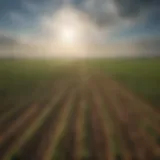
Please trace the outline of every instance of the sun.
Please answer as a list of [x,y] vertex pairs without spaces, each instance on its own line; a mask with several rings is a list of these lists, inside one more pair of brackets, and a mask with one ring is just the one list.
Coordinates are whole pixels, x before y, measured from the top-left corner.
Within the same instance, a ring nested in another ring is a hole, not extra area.
[[58,34],[57,37],[58,41],[64,45],[64,44],[67,45],[73,45],[78,41],[79,37],[79,33],[77,29],[73,26],[69,26],[68,24],[68,26],[63,24],[59,29],[57,33]]
[[88,52],[90,44],[93,40],[94,39],[95,25],[90,18],[84,13],[78,10],[72,6],[65,6],[61,8],[61,9],[54,13],[54,14],[51,18],[45,19],[45,26],[47,35],[49,38],[47,42],[48,50],[59,56],[64,56],[81,57],[85,57]]
[[64,46],[74,46],[74,45],[83,43],[86,38],[85,35],[85,25],[83,21],[83,17],[81,15],[71,8],[65,8],[56,14],[54,20],[54,24],[53,29],[55,34],[55,38],[57,42]]

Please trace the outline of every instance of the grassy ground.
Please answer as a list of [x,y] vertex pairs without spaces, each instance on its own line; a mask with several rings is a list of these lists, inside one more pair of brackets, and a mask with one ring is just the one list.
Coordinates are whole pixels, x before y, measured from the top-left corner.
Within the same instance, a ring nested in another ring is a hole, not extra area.
[[[80,61],[72,63],[56,60],[1,60],[0,67],[0,94],[1,101],[0,112],[0,151],[1,149],[0,159],[4,160],[15,159],[30,160],[35,159],[48,160],[60,153],[61,159],[95,159],[115,159],[112,157],[125,157],[127,153],[136,158],[143,154],[146,160],[148,155],[153,158],[147,158],[152,160],[156,156],[160,156],[159,145],[159,114],[157,114],[151,109],[137,100],[133,95],[129,95],[127,91],[121,85],[115,85],[114,81],[107,77],[109,76],[125,85],[136,93],[144,97],[153,103],[158,106],[159,102],[159,90],[158,85],[160,81],[159,70],[159,60],[152,59],[148,60],[119,60],[95,59],[97,60]],[[105,74],[97,74],[96,69],[102,70]],[[92,70],[86,70],[82,68],[83,64],[89,64],[85,66]],[[32,92],[35,88],[39,89],[33,95]],[[117,88],[119,95],[115,94],[115,86]]]
[[10,100],[12,101],[12,99],[16,101],[16,98],[25,97],[31,94],[32,91],[41,84],[45,84],[42,82],[55,79],[59,76],[60,76],[61,72],[59,72],[60,68],[59,66],[57,70],[57,66],[62,65],[60,64],[64,62],[58,61],[53,61],[55,60],[50,61],[44,60],[0,60],[0,100],[2,104]]
[[128,88],[132,90],[135,93],[146,99],[147,101],[151,103],[155,106],[160,106],[160,59],[98,59],[100,60],[95,60],[89,61],[90,65],[92,65],[96,68],[100,68],[102,70],[106,72],[106,74],[117,80],[122,83]]
[[[96,59],[88,61],[90,66],[94,66],[96,69],[99,68],[107,73],[106,74],[117,80],[123,84],[137,94],[144,98],[155,106],[160,106],[160,59],[102,59]],[[52,78],[56,78],[57,74],[51,74],[54,73],[60,74],[55,66],[68,63],[58,60],[56,61],[52,60],[0,60],[0,95],[1,99],[7,98],[9,96],[13,96],[25,94],[30,93],[30,91],[38,85],[38,82],[44,81]]]

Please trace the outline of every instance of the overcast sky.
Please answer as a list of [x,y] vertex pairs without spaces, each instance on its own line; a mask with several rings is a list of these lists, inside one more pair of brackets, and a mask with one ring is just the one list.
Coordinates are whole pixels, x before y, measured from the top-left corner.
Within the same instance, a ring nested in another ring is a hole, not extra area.
[[[129,54],[130,55],[144,54],[145,51],[147,55],[159,55],[160,46],[160,41],[159,37],[160,33],[160,0],[13,0],[15,1],[7,0],[0,0],[0,56],[11,55],[18,55],[18,52],[23,55],[26,55],[28,51],[31,52],[38,50],[38,47],[33,45],[35,43],[41,41],[42,44],[44,39],[49,38],[47,35],[49,29],[45,26],[54,22],[54,16],[59,10],[63,10],[66,6],[70,5],[73,10],[72,11],[81,15],[84,14],[92,25],[96,30],[98,34],[96,36],[97,40],[96,42],[104,46],[100,49],[104,52],[99,53],[98,49],[93,48],[90,52],[96,52],[93,54],[102,55],[111,55],[110,52],[115,56],[125,55]],[[93,44],[95,44],[95,40]]]

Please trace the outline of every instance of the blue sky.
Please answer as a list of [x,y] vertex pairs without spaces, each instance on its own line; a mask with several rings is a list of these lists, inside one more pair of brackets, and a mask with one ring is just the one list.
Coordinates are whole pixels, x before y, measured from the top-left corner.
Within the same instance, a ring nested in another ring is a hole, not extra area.
[[[39,16],[51,11],[57,9],[62,6],[65,1],[66,0],[16,0],[12,1],[8,0],[1,0],[0,3],[0,29],[4,29],[10,31],[17,32],[17,30],[23,31],[28,30],[27,28],[34,28],[36,25],[36,21],[38,20]],[[160,20],[159,16],[160,12],[160,1],[158,0],[123,0],[121,6],[118,1],[118,0],[117,1],[116,5],[119,10],[119,15],[118,15],[122,20],[127,19],[132,21],[136,21],[137,18],[143,14],[145,20],[146,18],[145,22],[139,22],[135,23],[135,27],[132,27],[126,30],[126,34],[130,34],[130,32],[139,35],[139,31],[144,33],[149,34],[157,32],[158,34],[160,27]],[[104,4],[105,2],[107,6],[107,0],[100,0],[96,2],[95,0],[70,0],[70,3],[74,4],[77,7],[83,10],[92,16],[101,19],[102,16],[107,17],[107,12],[101,10],[101,8]],[[92,5],[89,9],[85,8],[85,2],[87,7],[87,1],[93,1]],[[20,22],[20,18],[24,18],[26,22],[22,24]],[[108,26],[110,22],[106,17],[106,22],[102,22],[107,24]],[[14,19],[18,20],[16,21],[14,24]],[[122,29],[122,33],[124,33],[123,27]],[[124,2],[128,1],[128,3]],[[114,0],[111,1],[115,2]],[[18,21],[19,18],[19,22],[16,22]],[[112,18],[112,16],[109,17]],[[31,30],[33,29],[28,29]]]
[[[160,11],[160,0],[13,0],[15,1],[7,0],[0,0],[0,36],[3,37],[7,36],[8,40],[10,37],[14,40],[14,36],[32,35],[41,34],[41,28],[39,27],[42,17],[47,17],[51,16],[56,12],[63,6],[68,3],[72,4],[74,8],[79,10],[89,16],[92,21],[98,26],[102,33],[102,35],[106,35],[108,41],[110,38],[112,41],[121,39],[125,40],[134,38],[141,39],[146,36],[151,37],[155,36],[160,35],[160,17],[159,19]],[[103,37],[104,41],[106,39]]]

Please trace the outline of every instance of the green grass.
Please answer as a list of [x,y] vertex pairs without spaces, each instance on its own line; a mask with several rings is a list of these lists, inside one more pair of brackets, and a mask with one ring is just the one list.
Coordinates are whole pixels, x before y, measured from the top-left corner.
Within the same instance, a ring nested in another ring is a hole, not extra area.
[[[64,73],[58,71],[61,69],[58,66],[62,63],[61,61],[47,60],[0,60],[0,100],[1,102],[9,100],[14,99],[17,97],[24,96],[25,98],[28,94],[29,96],[33,90],[37,87],[41,86],[41,84],[43,84],[52,80],[54,80],[61,76],[65,76]],[[59,68],[58,70],[57,67]]]
[[[67,68],[62,66],[63,70],[61,70],[61,66],[68,64],[68,62],[52,60],[0,60],[0,100],[2,104],[4,101],[8,102],[12,98],[17,103],[16,97],[25,96],[23,97],[31,96],[31,91],[38,87],[42,84],[46,84],[61,77],[65,78],[66,74],[68,76]],[[145,98],[149,102],[158,107],[160,106],[160,59],[96,59],[87,61],[88,65],[94,70],[99,69],[105,72],[109,76],[118,81],[124,85],[138,95]],[[30,138],[39,128],[48,114],[50,113],[49,107],[39,118],[25,134],[20,139],[22,144]],[[88,149],[90,148],[90,137],[88,137],[90,130],[90,126],[88,118],[88,110],[87,108],[85,129],[86,134],[84,140],[86,142],[85,145],[84,159],[90,158],[90,153]],[[14,146],[10,152],[9,156],[15,153],[11,159],[15,160],[19,158],[15,156],[21,145],[18,146]],[[114,150],[118,155],[120,152],[120,150],[116,140],[112,143],[114,143]],[[159,137],[155,134],[152,128],[147,128],[149,133],[157,138],[157,141],[159,141]]]
[[[138,95],[145,99],[149,102],[155,106],[160,106],[160,59],[95,59],[89,60],[87,62],[91,68],[103,70],[107,75],[118,81],[124,85]],[[9,99],[7,98],[13,99],[16,97],[29,95],[34,88],[44,82],[55,79],[61,76],[65,77],[66,70],[59,72],[60,68],[65,65],[70,63],[70,61],[58,60],[40,60],[42,59],[37,60],[0,60],[0,98],[1,102]]]
[[109,76],[116,80],[117,80],[122,84],[131,90],[136,94],[142,97],[155,106],[160,107],[160,59],[94,59],[96,60],[92,60],[88,61],[89,65],[95,68],[98,68],[104,71]]

